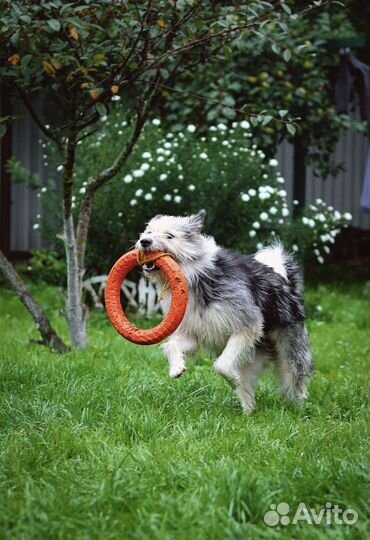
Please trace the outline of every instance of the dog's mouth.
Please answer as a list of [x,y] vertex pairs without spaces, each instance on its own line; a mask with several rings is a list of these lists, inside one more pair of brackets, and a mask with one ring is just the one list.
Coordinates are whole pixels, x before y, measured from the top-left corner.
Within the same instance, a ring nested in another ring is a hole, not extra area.
[[148,274],[158,270],[159,269],[155,266],[155,262],[148,262],[144,264],[143,265],[143,269],[145,273],[149,273]]

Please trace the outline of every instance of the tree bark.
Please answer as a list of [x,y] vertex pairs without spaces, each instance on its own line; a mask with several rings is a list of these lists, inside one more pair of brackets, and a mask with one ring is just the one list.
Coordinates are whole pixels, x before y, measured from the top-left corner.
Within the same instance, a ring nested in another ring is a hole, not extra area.
[[63,353],[67,352],[69,349],[59,337],[56,333],[42,308],[29,292],[25,284],[10,262],[0,249],[0,268],[6,278],[19,298],[28,310],[33,318],[42,338],[41,343],[46,346],[58,352]]
[[67,320],[72,344],[73,348],[80,349],[87,348],[88,344],[86,322],[86,313],[83,306],[82,297],[82,274],[79,269],[76,241],[72,213],[68,217],[64,216],[64,240],[67,263]]

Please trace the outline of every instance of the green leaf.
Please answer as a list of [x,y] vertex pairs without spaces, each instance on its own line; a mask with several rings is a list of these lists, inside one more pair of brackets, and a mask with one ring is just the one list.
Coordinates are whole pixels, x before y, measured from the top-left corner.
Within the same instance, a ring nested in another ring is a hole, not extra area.
[[286,62],[290,62],[288,61],[290,60],[292,55],[291,54],[290,50],[286,49],[283,54],[283,57]]
[[30,16],[28,15],[22,15],[20,16],[20,20],[21,20],[27,24],[31,23],[32,20]]
[[272,51],[277,54],[280,54],[280,47],[275,43],[273,43],[271,47]]
[[60,22],[56,19],[49,19],[47,22],[48,26],[50,27],[52,31],[57,32],[60,30],[61,26]]
[[282,118],[287,115],[289,111],[287,110],[279,110],[279,114],[281,118]]
[[287,131],[293,136],[295,135],[296,131],[296,127],[292,124],[286,124]]
[[264,126],[268,124],[273,118],[272,116],[268,115],[262,117],[262,126]]
[[0,139],[5,135],[6,131],[6,126],[2,124],[0,124]]
[[107,114],[107,110],[104,104],[100,102],[99,102],[95,104],[96,109],[100,116],[105,116]]

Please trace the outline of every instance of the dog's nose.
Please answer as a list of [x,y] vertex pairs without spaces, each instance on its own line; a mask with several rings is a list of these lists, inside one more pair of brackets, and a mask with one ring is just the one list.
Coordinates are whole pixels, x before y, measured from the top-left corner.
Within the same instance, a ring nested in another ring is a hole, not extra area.
[[153,242],[151,239],[147,238],[144,238],[140,240],[140,243],[142,247],[146,248],[150,246]]

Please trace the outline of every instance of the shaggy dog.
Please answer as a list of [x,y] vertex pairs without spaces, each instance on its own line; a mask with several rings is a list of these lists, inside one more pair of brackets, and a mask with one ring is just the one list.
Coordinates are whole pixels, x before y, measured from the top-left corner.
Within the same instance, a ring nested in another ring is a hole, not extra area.
[[[289,399],[302,403],[307,397],[306,385],[312,373],[312,362],[308,334],[304,324],[304,307],[301,282],[298,267],[291,255],[285,251],[279,242],[258,251],[253,257],[232,252],[217,245],[213,237],[202,234],[206,211],[202,210],[197,214],[186,217],[158,215],[151,219],[135,246],[142,252],[162,251],[172,254],[186,276],[189,289],[189,300],[184,319],[176,331],[162,347],[168,359],[171,378],[179,377],[186,371],[186,359],[202,347],[218,355],[214,365],[215,371],[227,379],[237,392],[245,412],[253,411],[255,403],[255,390],[259,375],[267,364],[274,363],[278,370],[282,390]],[[160,291],[166,281],[164,273],[153,265],[144,266],[144,275],[155,282]],[[171,293],[166,291],[161,305],[165,314],[168,310],[171,302]]]

